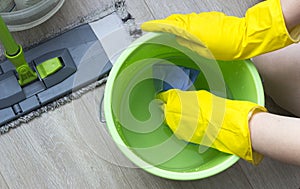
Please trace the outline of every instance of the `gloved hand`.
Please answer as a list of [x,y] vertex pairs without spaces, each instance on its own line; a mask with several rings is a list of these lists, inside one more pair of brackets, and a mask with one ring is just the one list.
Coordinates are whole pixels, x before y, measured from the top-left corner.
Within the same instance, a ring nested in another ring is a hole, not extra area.
[[280,0],[266,0],[266,1],[259,3],[247,10],[245,17],[241,18],[226,15],[220,12],[206,12],[198,14],[194,13],[190,14],[174,14],[165,19],[149,21],[142,24],[142,29],[146,31],[166,32],[174,34],[178,37],[178,42],[183,45],[197,52],[201,55],[208,58],[213,58],[223,60],[248,59],[261,54],[279,49],[299,41],[299,32],[295,32],[291,31],[291,34],[287,31],[281,7]]
[[234,154],[256,165],[262,160],[263,156],[260,154],[252,150],[249,127],[248,129],[248,122],[254,112],[267,111],[265,108],[257,104],[251,102],[225,99],[214,95],[204,90],[196,91],[183,91],[176,89],[172,89],[158,94],[158,99],[162,100],[166,123],[178,138],[190,142],[214,148],[225,153]]

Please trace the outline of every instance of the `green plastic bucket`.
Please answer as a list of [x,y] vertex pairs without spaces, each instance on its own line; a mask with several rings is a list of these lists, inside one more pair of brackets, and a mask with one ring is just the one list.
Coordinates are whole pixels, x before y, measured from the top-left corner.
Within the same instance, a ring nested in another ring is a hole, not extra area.
[[168,127],[164,122],[163,113],[157,105],[156,94],[153,79],[152,66],[158,63],[174,64],[200,70],[201,72],[193,85],[195,90],[205,89],[224,97],[234,99],[253,101],[264,106],[264,94],[262,84],[259,76],[255,67],[250,60],[236,61],[221,61],[211,60],[201,57],[196,53],[178,44],[175,35],[159,33],[147,33],[132,44],[122,53],[114,65],[112,71],[110,72],[104,95],[104,111],[108,129],[114,141],[125,156],[131,160],[134,164],[152,174],[165,178],[177,180],[189,180],[200,179],[212,176],[225,170],[230,167],[239,160],[238,156],[223,153],[211,148],[201,151],[198,145],[185,142],[176,138]]

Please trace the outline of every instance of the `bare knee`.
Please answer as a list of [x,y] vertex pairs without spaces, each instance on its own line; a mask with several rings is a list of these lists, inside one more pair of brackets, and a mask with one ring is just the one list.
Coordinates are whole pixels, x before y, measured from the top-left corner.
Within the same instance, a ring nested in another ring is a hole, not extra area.
[[295,44],[288,47],[269,53],[259,56],[254,58],[253,61],[257,68],[263,80],[265,92],[280,106],[295,115],[300,117],[300,60],[300,44]]

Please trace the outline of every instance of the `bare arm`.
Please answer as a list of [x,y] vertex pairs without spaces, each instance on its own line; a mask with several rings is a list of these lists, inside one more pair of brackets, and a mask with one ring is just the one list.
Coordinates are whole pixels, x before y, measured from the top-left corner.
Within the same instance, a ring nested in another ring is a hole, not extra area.
[[[269,113],[258,113],[254,114],[249,123],[250,127],[252,146],[254,150],[265,155],[278,160],[289,163],[293,164],[300,165],[300,118],[295,118],[276,115]],[[295,26],[300,25],[300,0],[281,0],[281,4],[284,17],[287,29],[291,31]],[[277,57],[276,58],[277,61],[269,61],[264,60],[263,64],[259,64],[259,57],[258,60],[257,66],[262,67],[261,70],[267,71],[274,70],[274,63],[278,61],[278,66],[281,66],[281,68],[277,68],[282,70],[282,64],[286,67],[285,60],[288,60],[289,60],[291,68],[296,66],[298,62],[297,55],[294,51],[286,50],[284,55],[284,53],[279,54],[284,60]],[[263,67],[268,61],[272,67],[268,68]],[[272,75],[279,75],[272,72]],[[288,55],[290,59],[286,59]],[[268,56],[272,57],[272,54]],[[291,56],[293,60],[291,62]],[[293,47],[293,49],[297,48]],[[276,70],[276,64],[275,67]]]
[[[272,158],[285,162],[297,165],[300,165],[300,118],[295,118],[276,115],[269,113],[258,113],[253,115],[249,123],[250,127],[252,146],[254,150]],[[297,51],[297,45],[293,45],[282,50],[259,57],[254,59],[254,61],[258,67],[266,82],[265,85],[270,84],[268,80],[272,78],[273,83],[278,83],[276,79],[280,74],[276,73],[282,70],[287,70],[288,68],[296,70],[299,61]],[[290,32],[295,26],[300,25],[300,0],[281,0],[282,9],[287,28]],[[281,99],[281,101],[287,98],[291,99],[291,104],[287,104],[287,100],[284,101],[284,105],[290,107],[297,106],[296,99],[299,99],[294,89],[291,93],[295,96],[285,94],[277,97]],[[293,73],[289,70],[287,71],[281,71],[282,75],[285,79],[288,73],[292,77],[296,77],[298,72]],[[281,90],[286,91],[282,89],[283,84],[281,82],[280,86]],[[264,59],[264,57],[269,57],[269,59]],[[274,73],[276,69],[281,69]],[[272,89],[277,88],[272,85]],[[286,86],[293,86],[290,84]],[[293,99],[296,102],[292,102]]]
[[260,153],[275,159],[291,164],[300,165],[300,118],[295,118],[276,115],[269,113],[258,113],[254,114],[250,121],[250,127],[252,146],[254,150]]
[[281,5],[282,9],[286,24],[287,29],[290,31],[296,26],[300,24],[300,1],[298,0],[281,0]]

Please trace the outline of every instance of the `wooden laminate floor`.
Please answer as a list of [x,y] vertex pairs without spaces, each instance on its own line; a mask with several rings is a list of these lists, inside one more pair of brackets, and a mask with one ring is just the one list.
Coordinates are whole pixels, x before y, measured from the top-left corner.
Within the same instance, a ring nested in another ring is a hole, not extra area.
[[[300,168],[282,163],[266,158],[259,166],[255,167],[241,160],[229,169],[213,177],[201,180],[191,181],[173,181],[154,176],[140,169],[136,168],[123,157],[115,146],[108,133],[105,125],[99,121],[99,104],[105,85],[85,95],[81,98],[56,110],[19,127],[0,137],[0,189],[11,188],[17,189],[24,188],[112,188],[120,189],[133,188],[139,189],[148,188],[192,188],[214,188],[246,189],[251,188],[260,189],[264,188],[273,189],[298,189],[300,185]],[[224,12],[231,15],[242,16],[247,9],[258,1],[250,0],[246,1],[234,0],[229,1],[221,0],[128,0],[127,4],[131,13],[136,19],[137,23],[156,18],[163,18],[173,13],[183,13],[215,10]],[[111,11],[111,0],[66,0],[65,4],[55,16],[45,23],[35,28],[26,31],[14,33],[19,42],[27,47],[57,33],[62,29],[99,18]]]

